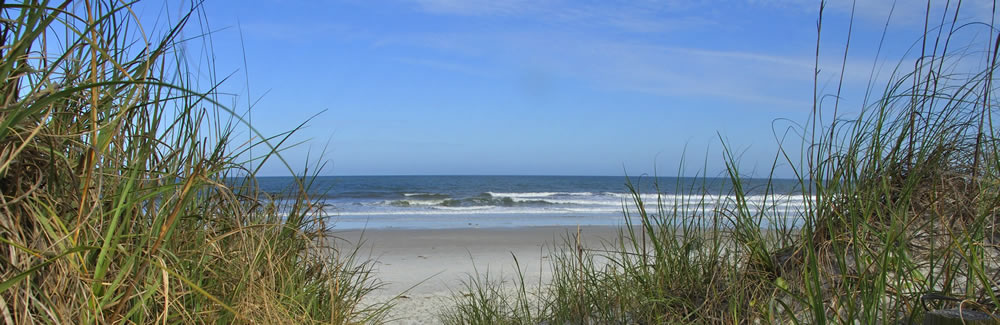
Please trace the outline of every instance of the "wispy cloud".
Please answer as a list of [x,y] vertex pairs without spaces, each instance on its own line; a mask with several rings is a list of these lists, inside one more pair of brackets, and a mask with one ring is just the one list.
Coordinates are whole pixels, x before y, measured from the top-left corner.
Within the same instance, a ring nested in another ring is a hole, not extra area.
[[[993,0],[938,1],[932,2],[929,9],[926,1],[894,0],[832,0],[826,2],[826,12],[841,15],[849,15],[853,8],[856,18],[878,23],[886,21],[891,11],[893,24],[903,24],[922,25],[925,17],[930,9],[929,17],[940,19],[947,5],[948,12],[947,17],[948,21],[953,18],[955,8],[961,3],[959,19],[966,22],[971,21],[989,22],[992,14]],[[815,14],[819,8],[819,2],[815,0],[748,0],[751,4],[763,6],[794,8]]]
[[248,37],[260,38],[270,40],[304,42],[313,42],[320,40],[331,38],[350,39],[369,39],[375,37],[371,33],[347,24],[324,21],[252,21],[250,22],[244,22],[239,26],[234,26],[242,29],[245,35]]
[[[819,6],[815,0],[753,0],[738,2],[715,0],[689,1],[649,1],[572,3],[558,0],[538,1],[490,1],[416,0],[421,11],[433,14],[492,16],[499,19],[532,19],[556,27],[530,30],[442,32],[408,36],[413,45],[429,47],[447,53],[476,56],[525,70],[536,71],[586,81],[598,87],[674,96],[706,96],[786,106],[799,106],[811,100],[809,91],[789,91],[793,87],[807,88],[812,86],[815,59],[810,52],[790,53],[765,52],[766,48],[753,49],[670,46],[656,37],[668,37],[682,31],[710,35],[730,26],[717,22],[712,13],[716,6],[778,8],[815,16]],[[871,78],[884,79],[895,66],[895,62],[873,66],[878,58],[852,53],[845,63],[840,55],[821,55],[819,81],[821,87],[838,87],[843,63],[845,87],[864,87]],[[855,5],[856,18],[883,23],[892,9],[893,21],[904,21],[903,25],[924,17],[926,7],[890,0],[867,0],[863,1],[835,0],[827,3],[827,14],[846,16]],[[960,14],[967,19],[988,19],[991,11],[982,9],[993,4],[984,0],[966,0]],[[945,6],[937,3],[931,10],[931,15],[942,15]]]
[[[384,42],[408,42],[412,45],[434,48],[445,53],[476,56],[523,71],[585,81],[596,87],[671,96],[710,96],[783,105],[798,105],[798,101],[754,87],[761,78],[802,80],[806,78],[811,64],[798,60],[759,53],[691,48],[667,47],[643,40],[644,35],[660,35],[673,32],[696,32],[707,27],[717,28],[719,24],[710,17],[711,10],[696,10],[712,1],[618,1],[590,3],[569,3],[562,1],[481,1],[415,0],[419,10],[433,14],[489,16],[500,18],[533,19],[551,27],[533,30],[440,32],[408,36],[404,39]],[[462,71],[450,65],[436,62],[432,65],[451,71]]]
[[[647,29],[651,26],[669,26],[674,24],[655,19],[647,19],[650,13],[684,13],[705,12],[721,6],[743,6],[800,10],[805,13],[816,14],[819,8],[819,1],[815,0],[658,0],[610,1],[581,3],[561,0],[539,0],[535,1],[515,0],[413,0],[424,11],[441,14],[514,16],[519,15],[544,15],[548,17],[562,17],[570,20],[585,19],[592,22],[596,20],[611,25],[619,24],[626,28],[631,25],[641,26],[641,29]],[[961,3],[960,20],[988,22],[993,15],[993,0],[972,0],[943,2],[939,1],[931,3],[931,8],[926,7],[926,2],[898,0],[832,0],[826,2],[827,13],[845,15],[854,10],[856,17],[874,22],[884,22],[892,11],[893,24],[921,24],[929,8],[931,17],[940,17],[946,8],[953,14],[956,7]]]
[[682,15],[677,15],[688,7],[679,5],[673,1],[613,1],[578,3],[556,0],[523,1],[519,0],[496,1],[474,0],[470,1],[454,0],[413,0],[419,9],[427,13],[474,16],[517,17],[532,18],[556,25],[587,25],[595,27],[610,28],[627,32],[649,33],[694,28],[707,25],[716,24],[713,20],[686,12]]
[[538,7],[536,1],[522,0],[500,0],[496,1],[488,0],[415,0],[414,2],[422,9],[428,12],[444,14],[473,15],[510,15],[527,13]]
[[[435,49],[453,54],[457,45],[473,49],[458,52],[463,55],[472,55],[488,63],[536,75],[548,75],[560,79],[571,79],[583,81],[595,87],[611,90],[630,91],[667,96],[707,96],[790,107],[804,104],[802,97],[789,97],[788,92],[773,85],[793,83],[801,84],[811,80],[812,63],[805,58],[785,57],[762,53],[662,46],[645,42],[581,36],[576,34],[559,32],[506,32],[500,33],[465,32],[428,34],[408,38],[409,46],[442,46]],[[411,62],[445,70],[469,73],[470,68],[445,62],[417,60]]]
[[[815,57],[808,51],[795,53],[770,51],[766,46],[746,47],[717,46],[711,42],[695,43],[670,43],[662,40],[680,34],[710,36],[734,28],[732,22],[718,23],[712,7],[721,5],[738,6],[782,7],[813,15],[818,6],[813,0],[765,0],[738,2],[715,0],[691,1],[650,1],[569,3],[561,0],[515,1],[408,0],[408,8],[425,14],[471,16],[497,20],[503,29],[494,28],[440,31],[416,30],[403,34],[371,36],[375,46],[400,54],[391,56],[393,61],[479,77],[495,77],[498,71],[508,70],[514,74],[546,76],[547,80],[571,79],[581,81],[599,89],[629,91],[666,96],[707,97],[790,108],[810,106]],[[846,87],[863,88],[873,76],[873,63],[877,58],[852,53],[845,64],[843,80]],[[834,53],[821,56],[819,81],[821,88],[832,92],[839,85],[842,57]],[[856,11],[862,16],[883,19],[894,4],[889,0],[858,1]],[[923,15],[921,6],[897,4],[893,16]],[[829,1],[828,12],[843,15],[851,10],[852,1]],[[875,65],[874,75],[883,81],[897,61]],[[983,6],[982,1],[967,1],[962,12]],[[421,49],[418,55],[407,49]]]
[[401,63],[426,67],[441,70],[460,73],[473,76],[482,77],[492,77],[495,75],[485,69],[479,68],[475,65],[466,64],[450,61],[413,57],[398,57],[391,59]]

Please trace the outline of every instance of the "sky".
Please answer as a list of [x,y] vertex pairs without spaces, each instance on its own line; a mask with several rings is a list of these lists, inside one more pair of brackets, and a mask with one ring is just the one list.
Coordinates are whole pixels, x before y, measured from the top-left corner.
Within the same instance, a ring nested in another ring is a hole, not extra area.
[[[641,174],[718,176],[723,170],[723,143],[738,154],[744,173],[765,176],[776,159],[778,140],[785,136],[785,150],[797,157],[801,143],[796,126],[806,121],[813,108],[813,77],[816,64],[818,1],[780,0],[605,1],[515,0],[260,1],[207,0],[185,33],[196,38],[200,31],[212,31],[191,44],[188,55],[193,62],[212,62],[216,76],[227,77],[220,89],[231,96],[223,101],[239,112],[248,111],[254,127],[266,135],[288,131],[307,121],[289,142],[300,144],[281,152],[293,171],[272,160],[260,174],[282,176],[325,161],[321,175],[637,175]],[[859,110],[870,79],[883,83],[891,69],[916,58],[911,48],[923,29],[925,2],[869,0],[857,2],[851,26],[851,1],[830,1],[825,9],[820,46],[818,85],[820,94],[835,94],[845,62],[840,115],[849,116]],[[989,21],[993,7],[990,1],[963,1],[961,21]],[[176,8],[146,3],[141,15],[176,19]],[[778,160],[777,177],[793,176],[788,161]],[[883,49],[878,46],[891,8],[892,14]],[[969,28],[968,39],[982,37],[984,28]],[[849,27],[852,36],[846,62],[843,55]],[[944,2],[933,4],[932,16],[939,18]]]

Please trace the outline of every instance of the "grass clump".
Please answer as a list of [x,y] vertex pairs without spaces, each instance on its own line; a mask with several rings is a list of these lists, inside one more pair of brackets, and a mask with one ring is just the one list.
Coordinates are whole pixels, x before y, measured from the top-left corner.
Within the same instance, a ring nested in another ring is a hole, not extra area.
[[[498,277],[491,277],[489,271],[480,274],[477,269],[474,274],[469,274],[467,279],[462,282],[460,291],[452,293],[452,304],[438,315],[440,321],[445,324],[507,324],[511,325],[522,324],[536,324],[541,320],[537,317],[545,312],[539,308],[544,308],[538,292],[530,290],[516,256],[512,254],[517,276],[513,279],[506,279],[502,274]],[[537,288],[540,283],[530,287]]]
[[[711,208],[704,203],[709,192],[693,202],[657,202],[657,211],[647,211],[641,195],[631,186],[632,202],[643,224],[624,229],[617,240],[600,249],[579,249],[570,244],[553,261],[553,280],[540,288],[543,303],[534,316],[536,323],[583,324],[724,323],[920,323],[928,310],[956,308],[1000,313],[1000,250],[997,245],[1000,198],[1000,153],[997,149],[998,133],[991,114],[999,108],[994,81],[1000,40],[957,45],[975,33],[998,34],[991,24],[963,24],[957,20],[960,3],[948,3],[938,19],[927,15],[929,27],[913,48],[921,54],[916,62],[900,62],[882,89],[869,88],[869,94],[853,119],[841,118],[840,88],[834,96],[816,97],[811,120],[795,132],[802,135],[802,157],[792,157],[783,147],[774,162],[791,164],[801,191],[796,194],[805,206],[795,219],[774,208],[773,202],[786,199],[786,193],[774,193],[770,175],[751,199],[737,156],[727,146],[724,151],[731,188],[728,204]],[[821,119],[831,112],[835,119],[826,123]]]
[[262,147],[267,153],[253,157],[255,163],[280,158],[273,143],[283,143],[288,134],[237,145],[233,137],[241,117],[217,102],[216,84],[206,90],[196,89],[198,71],[190,71],[183,49],[186,41],[180,36],[188,23],[201,17],[195,7],[167,28],[140,23],[127,2],[111,1],[58,2],[33,1],[2,4],[0,64],[0,272],[0,322],[8,324],[47,323],[249,323],[355,323],[379,321],[385,306],[362,307],[359,299],[380,285],[371,275],[371,264],[352,251],[337,249],[328,237],[322,212],[306,195],[311,177],[300,178],[295,188],[279,201],[257,190],[254,177],[257,166],[241,159],[249,148]]
[[481,275],[471,275],[462,284],[463,290],[453,295],[453,305],[441,315],[443,324],[532,324],[530,311],[521,310],[515,304],[528,302],[527,298],[521,299],[520,295],[514,295],[509,292],[511,288],[507,286],[505,281],[499,281],[490,277],[489,273]]

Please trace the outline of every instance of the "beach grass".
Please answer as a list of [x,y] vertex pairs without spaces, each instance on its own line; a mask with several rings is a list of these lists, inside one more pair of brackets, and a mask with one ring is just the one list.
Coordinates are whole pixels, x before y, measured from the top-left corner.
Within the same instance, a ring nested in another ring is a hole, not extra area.
[[[899,61],[889,78],[876,79],[874,64],[871,85],[861,107],[841,107],[841,86],[822,97],[817,79],[811,118],[793,132],[798,138],[783,138],[773,166],[790,165],[798,182],[804,206],[793,219],[770,203],[783,199],[787,193],[775,193],[769,185],[755,189],[755,198],[744,185],[749,176],[772,178],[775,170],[765,175],[744,175],[737,150],[725,144],[726,175],[731,182],[730,203],[711,209],[703,201],[645,203],[629,179],[632,199],[624,215],[636,210],[642,223],[636,231],[625,227],[618,239],[599,247],[579,247],[572,235],[552,255],[552,280],[527,295],[497,288],[499,282],[482,274],[465,291],[489,294],[455,298],[457,307],[441,318],[453,324],[558,324],[785,323],[804,324],[845,323],[920,323],[931,310],[958,309],[997,313],[1000,306],[1000,252],[997,247],[1000,194],[998,135],[991,116],[998,106],[993,82],[1000,38],[964,44],[975,33],[994,35],[998,33],[990,23],[970,24],[957,20],[960,3],[949,2],[944,11],[926,15],[928,28],[911,49],[920,59]],[[846,65],[850,47],[839,49]],[[816,35],[822,35],[822,8]],[[817,77],[822,49],[817,45]],[[535,306],[530,312],[519,306]],[[848,117],[837,112],[854,112]]]
[[[308,190],[321,165],[289,172],[301,176],[286,193],[264,193],[256,186],[255,173],[266,160],[283,161],[279,152],[295,130],[275,136],[262,136],[235,110],[219,103],[218,78],[212,76],[209,87],[199,87],[201,71],[194,71],[183,45],[208,36],[183,37],[185,28],[201,19],[196,6],[165,29],[143,28],[127,2],[109,1],[59,2],[31,1],[21,4],[2,3],[0,63],[0,321],[9,324],[52,323],[380,323],[391,305],[362,303],[362,298],[380,287],[373,265],[355,246],[331,238],[330,225]],[[522,273],[508,279],[485,273],[471,275],[440,319],[447,324],[846,323],[919,323],[928,311],[951,308],[996,313],[1000,310],[1000,255],[996,225],[1000,203],[1000,156],[992,113],[998,106],[993,94],[998,42],[959,44],[970,33],[997,34],[992,25],[959,23],[951,2],[942,17],[926,17],[930,27],[915,44],[920,60],[900,62],[892,75],[857,108],[841,108],[839,85],[830,96],[820,96],[818,79],[811,119],[783,141],[773,166],[791,165],[804,206],[793,219],[767,202],[786,200],[789,193],[775,193],[766,181],[762,188],[745,188],[749,175],[745,174],[735,148],[723,146],[731,192],[715,194],[697,190],[646,203],[630,177],[624,181],[632,196],[623,208],[624,220],[642,220],[600,247],[584,247],[580,232],[565,235],[565,242],[551,253],[552,281],[526,284]],[[708,204],[710,194],[731,197],[727,205]],[[837,112],[854,112],[848,119]]]
[[[52,2],[31,0],[23,3],[2,2],[0,65],[0,283],[0,324],[60,323],[378,323],[388,305],[361,305],[361,298],[381,285],[372,273],[372,263],[349,245],[333,245],[322,210],[307,194],[313,176],[300,177],[288,193],[262,193],[255,184],[255,173],[264,160],[282,160],[279,152],[292,132],[264,137],[244,121],[244,116],[219,103],[218,80],[212,68],[200,72],[184,51],[186,43],[202,42],[208,33],[187,30],[203,18],[196,4],[168,26],[139,20],[129,2],[111,1]],[[296,170],[288,166],[293,175],[316,175],[318,168]],[[198,86],[210,74],[208,87]]]

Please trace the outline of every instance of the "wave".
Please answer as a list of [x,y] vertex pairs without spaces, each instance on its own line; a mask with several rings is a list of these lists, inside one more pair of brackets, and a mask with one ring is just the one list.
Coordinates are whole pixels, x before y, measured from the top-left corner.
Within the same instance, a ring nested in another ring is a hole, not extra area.
[[559,196],[592,196],[596,194],[589,192],[486,192],[483,194],[495,197],[525,198],[537,198]]
[[[448,194],[429,192],[356,191],[333,193],[320,196],[321,199],[379,199],[399,205],[443,205],[447,206],[476,204],[506,206],[516,206],[522,204],[615,205],[634,204],[634,196],[629,193],[603,192],[598,193],[592,192],[486,192],[470,197],[454,197]],[[646,204],[661,202],[668,206],[676,203],[687,204],[694,202],[702,202],[706,204],[717,205],[721,203],[731,204],[736,202],[736,197],[732,195],[704,194],[664,194],[648,193],[638,196]],[[755,194],[743,196],[744,201],[750,205],[773,204],[785,205],[787,204],[802,205],[813,198],[805,198],[797,194],[788,195],[776,194]]]
[[377,203],[377,205],[385,205],[397,207],[425,206],[434,206],[442,204],[446,200],[390,200],[386,201],[382,201]]
[[403,193],[403,196],[408,198],[415,199],[427,200],[442,199],[446,199],[452,197],[448,194],[436,193],[429,193],[419,192],[417,193]]
[[523,207],[546,206],[560,204],[544,200],[531,200],[515,199],[507,197],[494,198],[490,197],[469,197],[471,198],[435,200],[388,200],[379,202],[375,205],[385,206],[402,207],[412,207],[427,206],[443,208],[468,207],[477,207],[481,206],[498,207]]
[[436,207],[436,209],[444,210],[459,211],[465,211],[484,210],[493,209],[497,206],[442,206],[440,207]]
[[335,209],[328,209],[326,212],[335,217],[347,217],[368,216],[375,217],[379,216],[436,215],[460,215],[464,216],[475,215],[519,215],[523,216],[534,215],[578,216],[582,215],[603,217],[613,214],[615,218],[621,218],[620,209],[589,208],[566,208],[552,209],[525,207],[506,208],[491,206],[467,206],[463,207],[435,207],[428,209],[384,210],[350,211],[342,211]]
[[[510,207],[484,206],[466,206],[454,207],[436,206],[417,209],[384,209],[355,211],[332,208],[325,211],[332,216],[339,217],[353,217],[368,216],[372,217],[387,216],[428,215],[428,216],[441,215],[465,216],[517,215],[526,217],[531,216],[589,216],[607,218],[623,218],[622,209],[611,207]],[[664,216],[671,217],[702,217],[715,215],[713,210],[689,209],[691,210],[678,210],[677,216],[669,212]],[[802,215],[795,210],[780,210],[778,211],[768,211],[766,215],[769,218],[794,218]],[[628,210],[631,217],[639,216],[637,209],[631,206]],[[756,214],[757,210],[750,213]]]
[[[514,214],[537,215],[600,215],[606,217],[621,217],[623,210],[627,210],[631,215],[636,215],[638,210],[630,195],[622,193],[595,193],[571,195],[560,192],[534,192],[530,193],[482,193],[474,197],[435,199],[415,199],[419,197],[435,197],[424,193],[412,193],[404,199],[359,202],[331,207],[328,212],[341,215],[371,216],[384,215],[453,215],[460,214],[469,215]],[[644,207],[651,215],[702,216],[719,213],[726,214],[734,213],[737,197],[729,195],[713,195],[650,194],[640,196]],[[764,213],[775,217],[800,215],[807,208],[807,201],[798,195],[750,195],[742,198],[752,214]]]
[[[597,194],[588,192],[540,192],[518,193],[505,193],[487,192],[486,194],[493,198],[509,198],[514,202],[545,202],[551,204],[582,205],[599,205],[610,206],[635,205],[634,196],[628,193],[605,192]],[[715,206],[727,204],[731,205],[737,203],[737,198],[732,195],[725,195],[657,194],[642,194],[638,196],[645,206],[654,205],[661,203],[667,207],[675,205],[697,205],[701,204]],[[795,206],[804,207],[806,202],[801,195],[757,194],[759,195],[747,195],[742,198],[748,205],[756,207],[768,205]]]

